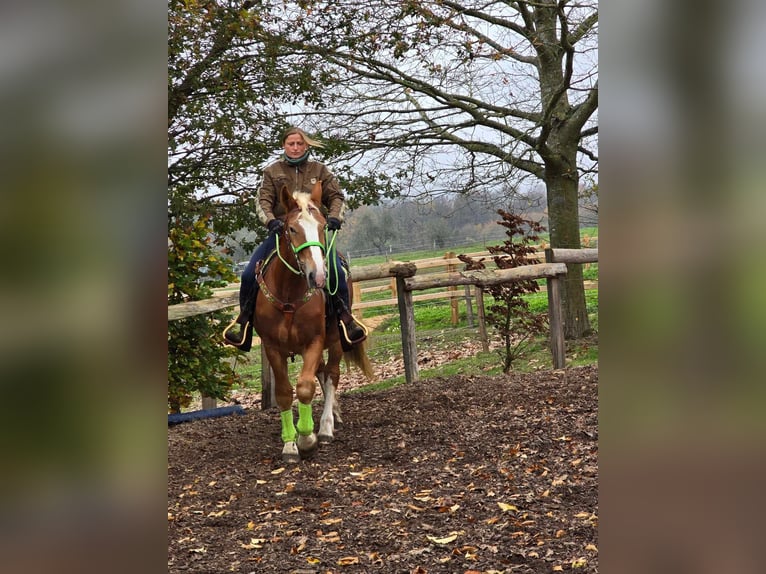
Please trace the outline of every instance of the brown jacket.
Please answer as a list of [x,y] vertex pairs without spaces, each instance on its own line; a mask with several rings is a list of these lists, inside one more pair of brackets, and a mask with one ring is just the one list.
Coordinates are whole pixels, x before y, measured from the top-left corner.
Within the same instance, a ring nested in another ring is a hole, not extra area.
[[337,218],[342,221],[345,209],[344,196],[340,190],[337,179],[327,167],[320,162],[309,160],[298,166],[291,166],[283,158],[270,165],[265,169],[257,203],[257,214],[263,225],[284,214],[284,210],[279,202],[278,195],[285,184],[291,192],[299,191],[310,193],[317,180],[322,182],[322,202],[326,216]]

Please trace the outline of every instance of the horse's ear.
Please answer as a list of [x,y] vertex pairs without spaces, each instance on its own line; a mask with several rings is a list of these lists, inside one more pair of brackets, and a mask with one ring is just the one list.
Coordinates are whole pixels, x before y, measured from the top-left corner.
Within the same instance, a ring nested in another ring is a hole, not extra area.
[[284,185],[281,190],[280,195],[280,201],[284,207],[286,212],[290,213],[289,212],[298,207],[296,202],[292,195],[289,191],[286,185]]
[[322,204],[322,181],[317,181],[312,188],[311,197],[312,202],[319,208]]

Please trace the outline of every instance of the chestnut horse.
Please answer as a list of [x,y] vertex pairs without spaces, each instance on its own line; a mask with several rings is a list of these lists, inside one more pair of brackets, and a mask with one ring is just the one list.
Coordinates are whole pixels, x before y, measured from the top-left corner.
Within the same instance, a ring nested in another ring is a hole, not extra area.
[[[313,453],[319,443],[330,443],[334,438],[335,423],[341,423],[339,403],[336,395],[342,358],[358,367],[368,378],[372,378],[372,368],[366,353],[366,341],[353,346],[350,351],[343,352],[335,315],[325,318],[325,288],[328,278],[326,221],[321,212],[321,182],[317,182],[310,195],[298,192],[293,195],[284,186],[279,196],[286,212],[284,229],[277,235],[277,250],[256,273],[260,288],[257,296],[253,323],[274,374],[276,402],[280,410],[283,446],[282,456],[284,461],[293,463]],[[293,389],[288,377],[287,359],[297,354],[302,355],[303,363],[295,388],[298,401],[298,421],[295,425],[292,411]],[[312,407],[318,378],[324,397],[324,405],[320,420],[318,438],[314,431]],[[323,358],[327,349],[327,361]]]

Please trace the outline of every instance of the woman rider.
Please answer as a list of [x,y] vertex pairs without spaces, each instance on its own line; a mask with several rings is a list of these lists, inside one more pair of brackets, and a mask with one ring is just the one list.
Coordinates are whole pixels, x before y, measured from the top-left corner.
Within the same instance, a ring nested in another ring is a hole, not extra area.
[[[256,250],[241,277],[240,298],[240,315],[224,330],[224,339],[227,344],[233,345],[244,351],[249,351],[252,343],[253,329],[251,322],[253,316],[258,286],[255,274],[256,265],[276,248],[276,236],[282,229],[284,224],[280,217],[285,214],[278,200],[278,193],[285,184],[290,191],[310,193],[315,183],[320,180],[322,187],[322,204],[327,213],[327,229],[333,231],[341,229],[345,207],[345,199],[333,174],[323,163],[309,159],[311,147],[322,147],[322,143],[313,139],[298,127],[292,127],[283,134],[282,143],[284,151],[280,159],[266,167],[263,174],[263,182],[259,192],[257,207],[257,216],[266,226],[269,233],[266,239]],[[366,331],[350,313],[349,292],[345,273],[341,264],[340,256],[336,254],[337,273],[330,274],[330,283],[337,277],[337,291],[332,301],[337,314],[345,329],[341,329],[341,337],[346,339],[344,346],[353,345],[366,339]],[[330,292],[336,291],[336,285],[329,284]],[[237,332],[233,330],[234,325],[240,326]]]

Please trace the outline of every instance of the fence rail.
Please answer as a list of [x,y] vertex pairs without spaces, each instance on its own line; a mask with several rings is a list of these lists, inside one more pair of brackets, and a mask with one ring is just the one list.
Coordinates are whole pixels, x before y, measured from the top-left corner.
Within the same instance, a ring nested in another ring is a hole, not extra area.
[[[463,262],[448,253],[445,257],[411,262],[392,262],[351,268],[355,292],[354,310],[397,304],[399,310],[402,346],[405,370],[405,379],[408,383],[418,380],[417,354],[413,301],[450,297],[453,301],[453,317],[457,316],[457,303],[460,297],[457,286],[466,286],[466,300],[470,303],[470,286],[474,286],[482,343],[487,349],[487,339],[484,319],[483,290],[485,286],[530,279],[547,279],[550,344],[554,368],[559,369],[565,366],[563,323],[560,280],[567,272],[567,264],[585,264],[598,262],[598,249],[549,249],[543,251],[538,259],[544,258],[546,262],[508,269],[457,270],[457,266]],[[237,284],[216,291],[213,298],[201,301],[187,302],[168,306],[168,320],[175,320],[231,307],[238,304]],[[262,393],[263,408],[269,408],[273,401],[269,369],[263,369]],[[361,301],[361,292],[378,292],[391,289],[396,299]],[[388,279],[391,284],[361,289],[361,282]],[[436,288],[448,288],[446,292],[413,295],[413,292]],[[417,273],[438,267],[446,267],[447,271],[442,273]],[[474,258],[485,254],[468,254]]]

